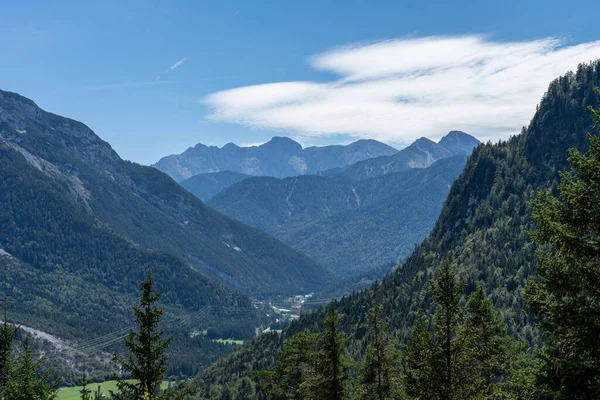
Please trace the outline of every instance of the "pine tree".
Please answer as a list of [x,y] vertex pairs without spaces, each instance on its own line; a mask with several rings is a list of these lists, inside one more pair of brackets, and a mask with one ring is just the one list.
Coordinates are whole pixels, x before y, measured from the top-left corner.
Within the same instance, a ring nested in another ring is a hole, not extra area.
[[395,342],[390,341],[388,333],[388,325],[382,318],[383,307],[379,305],[370,309],[368,317],[368,342],[366,352],[366,358],[361,370],[359,378],[359,391],[358,395],[360,399],[371,400],[379,400],[390,399],[394,397],[398,390],[398,384],[397,380],[400,355],[399,352],[395,346]]
[[474,354],[471,367],[474,372],[469,374],[474,393],[491,398],[494,393],[495,383],[509,372],[507,362],[510,355],[510,345],[512,341],[506,331],[506,327],[501,315],[493,310],[490,299],[486,299],[483,287],[479,286],[469,297],[466,305],[465,321],[463,334],[466,338],[465,343],[470,347]]
[[465,286],[457,279],[449,264],[444,262],[435,281],[430,284],[430,292],[435,300],[436,308],[430,330],[429,321],[421,311],[416,321],[410,341],[404,350],[403,371],[402,375],[405,393],[409,398],[450,400],[495,398],[497,385],[508,373],[507,362],[512,341],[506,333],[506,328],[501,316],[492,309],[490,300],[486,299],[484,290],[480,287],[470,295],[464,308],[460,304]]
[[2,323],[0,326],[0,399],[3,399],[4,389],[9,379],[12,379],[12,365],[11,354],[12,344],[20,328],[11,325],[8,323],[7,312],[7,302],[5,298],[4,311],[4,317]]
[[463,311],[459,304],[463,295],[464,285],[458,281],[451,267],[449,262],[445,262],[442,266],[436,280],[430,284],[430,291],[438,307],[433,318],[433,327],[437,344],[437,352],[434,365],[435,371],[439,379],[439,387],[442,399],[460,399],[464,393],[464,389],[461,385],[464,357],[466,349],[463,338],[457,336],[458,330],[463,317]]
[[32,348],[29,343],[29,336],[26,336],[23,342],[23,349],[16,359],[13,375],[13,379],[8,380],[5,389],[5,398],[12,400],[53,400],[57,398],[58,392],[57,387],[61,380],[50,381],[50,373],[42,371],[41,367],[43,359],[34,360]]
[[295,335],[285,343],[284,349],[280,352],[274,366],[270,370],[262,371],[256,374],[255,378],[263,388],[269,392],[269,397],[274,400],[285,399],[301,399],[305,398],[304,388],[304,383],[315,376],[317,372],[316,359],[319,349],[319,334],[304,331]]
[[81,388],[82,386],[81,393],[81,400],[89,400],[90,398],[88,391],[88,384],[91,383],[84,369],[80,383],[79,381]]
[[344,399],[347,392],[348,374],[350,363],[345,351],[344,342],[338,331],[338,325],[340,317],[336,309],[336,303],[333,299],[323,321],[322,331],[317,333],[301,332],[293,336],[285,345],[284,350],[280,352],[274,367],[267,371],[260,371],[255,377],[261,386],[268,390],[270,399],[340,400]]
[[406,394],[409,398],[417,399],[421,398],[426,399],[434,399],[438,398],[436,393],[437,387],[437,377],[434,367],[435,346],[433,341],[433,337],[428,327],[429,323],[423,311],[420,311],[414,325],[411,337],[407,345],[404,346],[403,356],[402,377],[403,387]]
[[[600,137],[589,134],[590,149],[584,155],[573,149],[568,151],[568,159],[573,171],[561,173],[558,199],[550,193],[540,192],[533,204],[533,215],[538,228],[533,235],[534,242],[538,245],[538,269],[536,275],[529,283],[526,298],[529,305],[538,317],[544,336],[541,371],[538,383],[553,391],[558,398],[600,399],[600,348],[598,342],[600,332]],[[591,110],[598,126],[600,127],[600,111]]]
[[149,399],[149,400],[163,398],[168,396],[157,396],[155,393],[166,376],[167,371],[166,364],[167,356],[166,351],[172,338],[163,339],[164,330],[158,331],[158,325],[164,312],[155,306],[162,294],[154,289],[155,282],[151,273],[147,279],[141,283],[141,295],[139,306],[133,308],[139,331],[130,331],[123,341],[130,353],[126,359],[115,355],[114,359],[121,367],[123,371],[129,373],[135,382],[130,382],[118,378],[117,386],[120,397],[128,400]]
[[97,388],[94,392],[93,396],[93,400],[102,400],[102,394],[101,387],[99,384]]
[[334,298],[331,303],[325,317],[323,324],[323,331],[320,338],[321,351],[319,353],[318,365],[320,371],[316,378],[308,383],[309,388],[314,389],[314,399],[342,400],[346,394],[350,362],[346,354],[343,340],[338,331],[338,325],[340,320],[340,316],[336,308],[336,302]]

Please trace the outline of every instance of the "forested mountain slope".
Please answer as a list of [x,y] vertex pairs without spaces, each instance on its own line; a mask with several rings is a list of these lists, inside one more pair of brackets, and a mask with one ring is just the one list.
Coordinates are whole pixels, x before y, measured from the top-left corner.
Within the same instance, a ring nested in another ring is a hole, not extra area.
[[341,145],[302,148],[300,144],[287,137],[274,137],[268,142],[258,146],[242,147],[229,143],[221,148],[199,144],[189,148],[184,153],[164,157],[152,166],[170,175],[178,182],[199,174],[224,171],[231,171],[254,176],[271,176],[281,178],[306,174],[312,174],[329,169],[344,167],[360,161],[384,155],[396,154],[397,150],[380,142],[373,140],[360,140],[345,146]]
[[[16,208],[6,218],[22,213],[23,219],[3,222],[14,226],[15,232],[4,231],[0,246],[18,258],[20,254],[27,253],[26,261],[36,265],[53,256],[52,266],[74,264],[83,269],[88,264],[101,265],[103,260],[93,249],[88,252],[89,260],[80,260],[73,254],[69,260],[62,258],[68,251],[68,245],[61,249],[54,238],[73,227],[69,221],[52,228],[48,220],[60,218],[86,218],[87,224],[111,233],[110,239],[117,237],[136,248],[141,246],[161,253],[176,254],[182,267],[198,271],[233,288],[257,295],[272,293],[293,293],[313,289],[327,278],[314,262],[266,234],[230,219],[212,210],[166,175],[154,169],[122,160],[110,146],[99,138],[84,124],[42,111],[30,100],[16,94],[2,91],[0,95],[0,140],[6,160],[0,166],[1,173],[8,174],[1,192],[5,197],[2,209]],[[42,197],[41,192],[54,196],[42,205],[48,208],[47,216],[34,205],[28,207],[18,198],[30,193],[33,201]],[[28,238],[22,234],[26,221],[34,232],[50,236],[45,254],[39,254],[39,238]],[[26,189],[16,183],[24,179],[25,174],[34,174],[25,184],[32,185],[23,195],[17,194]],[[121,261],[117,270],[127,272],[127,262]],[[18,162],[22,164],[22,169],[10,170]],[[64,213],[52,212],[59,206],[64,208]],[[112,257],[126,259],[115,252]],[[112,271],[109,276],[119,282]],[[173,285],[179,284],[173,276]]]
[[192,193],[201,200],[206,201],[226,188],[236,183],[251,177],[252,176],[240,173],[231,171],[219,171],[221,172],[204,173],[193,176],[180,182],[180,185]]
[[[599,100],[593,88],[600,85],[600,63],[596,60],[593,64],[580,65],[576,72],[566,74],[551,83],[528,127],[512,139],[495,144],[486,144],[475,149],[463,172],[453,185],[441,214],[431,234],[402,265],[380,283],[365,291],[345,298],[339,304],[340,311],[346,315],[340,324],[348,340],[347,347],[356,358],[364,351],[365,322],[368,309],[375,303],[382,304],[398,339],[404,340],[411,327],[418,309],[427,308],[431,300],[426,291],[428,283],[443,260],[450,260],[467,284],[467,292],[473,291],[477,284],[483,285],[497,309],[501,310],[508,324],[511,334],[535,342],[537,335],[524,308],[523,291],[526,280],[535,270],[534,250],[527,232],[533,227],[529,202],[536,190],[555,188],[559,171],[568,168],[565,149],[574,147],[585,151],[588,132],[593,132],[593,122],[587,106],[599,107]],[[310,329],[322,318],[322,312],[312,312],[304,315],[284,332],[283,337],[263,336],[230,357],[218,362],[197,377],[196,386],[199,398],[217,398],[222,392],[229,392],[234,400],[242,388],[248,393],[242,398],[261,398],[265,393],[256,394],[254,387],[247,388],[252,371],[263,367],[273,360],[274,349],[278,348],[286,337],[303,329]]]
[[385,263],[398,262],[408,255],[431,230],[438,216],[451,184],[461,172],[466,162],[466,154],[441,159],[427,168],[416,168],[401,172],[358,181],[311,175],[282,179],[263,177],[250,178],[235,184],[219,193],[209,201],[208,205],[225,214],[273,235],[292,247],[343,276],[359,274]]

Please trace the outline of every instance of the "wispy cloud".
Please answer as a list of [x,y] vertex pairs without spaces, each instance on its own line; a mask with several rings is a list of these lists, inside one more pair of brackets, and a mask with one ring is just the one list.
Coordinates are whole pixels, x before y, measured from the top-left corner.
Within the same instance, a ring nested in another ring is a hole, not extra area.
[[172,65],[166,70],[165,74],[169,73],[171,71],[176,69],[182,65],[187,59],[187,57],[184,57]]
[[238,146],[242,147],[256,147],[261,145],[265,143],[266,142],[254,142],[250,143],[243,143]]
[[[165,75],[174,70],[178,68],[183,64],[184,64],[187,59],[187,55],[186,57],[184,57],[169,67],[164,73],[164,75]],[[161,75],[158,75],[155,79],[156,82],[160,81],[161,77]]]
[[461,129],[484,139],[503,138],[516,133],[531,119],[536,106],[551,80],[585,62],[600,58],[600,41],[570,45],[556,38],[516,42],[498,42],[479,35],[446,36],[400,39],[341,47],[309,58],[311,68],[337,74],[340,78],[327,82],[291,81],[241,87],[212,94],[201,100],[212,108],[209,118],[215,121],[232,122],[252,127],[290,131],[305,138],[347,134],[354,138],[369,137],[392,143],[405,143],[421,136],[438,137],[453,129]]

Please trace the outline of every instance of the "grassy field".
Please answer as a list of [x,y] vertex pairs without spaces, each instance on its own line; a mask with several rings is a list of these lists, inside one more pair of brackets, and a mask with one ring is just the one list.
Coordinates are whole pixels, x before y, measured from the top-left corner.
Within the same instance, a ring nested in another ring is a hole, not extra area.
[[[79,400],[81,395],[80,393],[81,387],[71,387],[67,388],[60,389],[58,396],[58,400]],[[108,396],[110,390],[116,391],[116,381],[113,380],[100,383],[92,383],[87,387],[95,392],[99,385],[101,388],[101,393]],[[162,385],[163,389],[168,386],[168,382],[164,381]]]

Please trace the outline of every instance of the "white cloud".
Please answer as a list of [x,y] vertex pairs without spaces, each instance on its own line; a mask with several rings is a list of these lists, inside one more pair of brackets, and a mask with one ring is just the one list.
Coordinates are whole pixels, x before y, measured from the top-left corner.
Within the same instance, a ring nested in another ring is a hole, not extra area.
[[340,47],[309,58],[312,68],[337,74],[340,78],[325,82],[296,81],[280,82],[236,88],[212,94],[201,100],[211,107],[210,119],[221,122],[231,122],[262,129],[286,130],[305,138],[347,134],[354,138],[368,137],[391,143],[405,143],[421,136],[436,138],[453,129],[463,130],[483,139],[504,138],[517,133],[532,118],[536,105],[552,80],[580,64],[600,57],[600,41],[570,45],[556,38],[517,42],[494,42],[482,36],[472,35],[453,37],[430,37],[393,40]]
[[187,59],[187,57],[185,57],[181,59],[168,68],[166,72],[164,73],[168,73],[171,71],[176,69],[182,65]]

